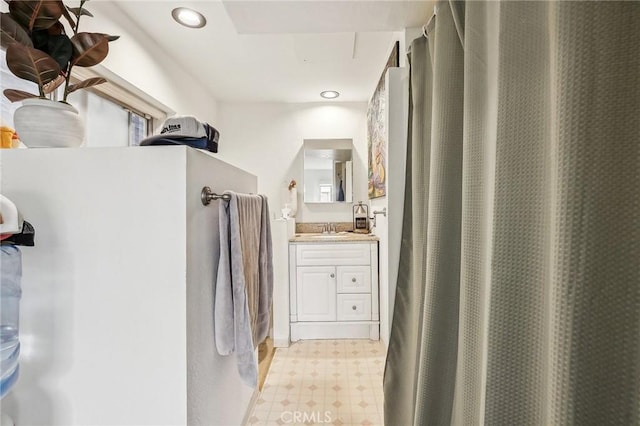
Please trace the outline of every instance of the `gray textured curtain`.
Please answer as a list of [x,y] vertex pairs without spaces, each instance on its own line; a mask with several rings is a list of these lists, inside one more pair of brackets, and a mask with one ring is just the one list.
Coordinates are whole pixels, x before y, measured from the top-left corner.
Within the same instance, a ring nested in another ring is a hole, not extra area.
[[460,3],[439,3],[435,25],[426,38],[415,39],[411,47],[411,103],[403,234],[395,310],[385,373],[385,424],[390,425],[463,425],[640,424],[640,2],[475,2]]

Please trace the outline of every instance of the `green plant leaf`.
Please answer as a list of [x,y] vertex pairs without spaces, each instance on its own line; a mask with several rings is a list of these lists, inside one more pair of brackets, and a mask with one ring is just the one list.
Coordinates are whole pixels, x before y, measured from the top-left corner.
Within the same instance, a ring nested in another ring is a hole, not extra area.
[[90,78],[81,82],[76,84],[70,85],[68,89],[68,93],[71,93],[77,90],[83,89],[86,88],[105,83],[107,82],[107,80],[103,78],[99,77],[94,77],[96,78]]
[[19,44],[15,43],[7,47],[6,56],[7,64],[12,73],[20,78],[34,82],[42,89],[44,85],[56,79],[60,75],[61,70],[57,62],[47,54],[39,50]]
[[67,7],[67,9],[77,17],[80,15],[88,16],[90,17],[94,17],[94,15],[86,9],[83,7],[84,8],[76,7]]
[[98,33],[78,33],[72,37],[71,41],[73,45],[74,49],[72,64],[84,67],[90,67],[99,64],[107,55],[109,50],[107,37],[105,35]]
[[51,1],[52,0],[29,1],[18,1],[14,0],[9,3],[9,10],[14,19],[25,28],[29,31],[48,28],[55,24],[66,11],[65,7],[61,0]]
[[31,93],[19,90],[13,89],[7,89],[3,91],[6,98],[12,102],[16,102],[32,98],[37,98],[38,95]]
[[13,43],[19,43],[26,46],[32,47],[33,44],[27,32],[13,19],[9,13],[0,13],[1,36],[0,43],[2,47],[7,47]]

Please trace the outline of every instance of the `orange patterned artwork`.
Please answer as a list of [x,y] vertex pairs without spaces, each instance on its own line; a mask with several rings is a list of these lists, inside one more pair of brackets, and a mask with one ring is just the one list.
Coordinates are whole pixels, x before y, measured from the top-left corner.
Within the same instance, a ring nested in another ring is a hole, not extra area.
[[381,197],[386,195],[386,164],[387,136],[385,114],[386,110],[385,99],[385,76],[386,70],[390,67],[397,67],[399,64],[399,43],[396,42],[373,95],[369,103],[367,113],[368,162],[368,195],[369,199]]

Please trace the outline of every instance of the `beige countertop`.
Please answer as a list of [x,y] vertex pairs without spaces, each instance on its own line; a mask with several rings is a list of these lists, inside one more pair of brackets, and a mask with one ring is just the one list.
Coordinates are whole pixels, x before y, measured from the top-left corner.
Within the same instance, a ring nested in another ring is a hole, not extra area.
[[378,237],[372,234],[364,234],[349,232],[340,232],[336,233],[297,233],[288,240],[293,243],[310,242],[316,243],[321,242],[329,243],[352,242],[366,242],[379,241]]

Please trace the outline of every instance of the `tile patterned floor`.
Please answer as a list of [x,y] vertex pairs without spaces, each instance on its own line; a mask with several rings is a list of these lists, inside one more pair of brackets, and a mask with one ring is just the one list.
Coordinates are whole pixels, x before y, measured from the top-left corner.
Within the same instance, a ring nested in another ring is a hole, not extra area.
[[248,425],[359,425],[366,426],[383,425],[383,405],[382,378],[385,356],[384,346],[380,341],[360,340],[311,340],[296,342],[288,348],[278,348],[270,368],[265,384],[248,421]]

